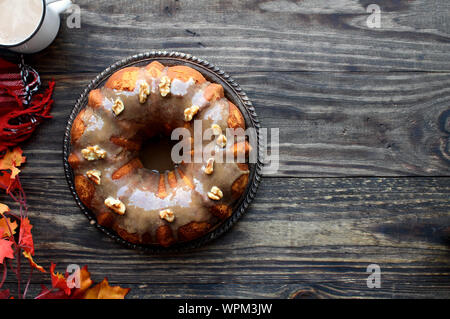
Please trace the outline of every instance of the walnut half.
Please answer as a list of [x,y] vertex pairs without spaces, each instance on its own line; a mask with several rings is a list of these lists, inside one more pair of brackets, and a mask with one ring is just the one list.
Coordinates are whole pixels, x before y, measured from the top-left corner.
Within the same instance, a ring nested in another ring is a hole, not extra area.
[[106,156],[106,151],[102,149],[97,145],[93,146],[89,146],[81,150],[82,155],[86,160],[91,161],[105,158]]
[[207,194],[210,199],[218,201],[219,200],[222,198],[223,198],[223,193],[217,186],[213,186],[209,192]]
[[209,158],[206,165],[204,169],[205,174],[210,175],[213,173],[214,169],[214,158]]
[[187,122],[191,121],[196,114],[198,113],[199,109],[200,108],[196,105],[192,105],[192,106],[184,110],[184,120]]
[[124,215],[125,213],[126,208],[124,204],[121,201],[110,196],[111,197],[106,198],[104,202],[105,205],[116,213],[120,215]]
[[148,95],[150,95],[150,88],[147,82],[143,82],[145,83],[141,83],[139,90],[139,102],[142,104],[146,102]]
[[99,185],[101,184],[101,172],[99,170],[93,169],[92,170],[88,170],[86,173],[86,176],[92,181],[96,184]]
[[225,147],[227,143],[227,139],[225,135],[221,134],[220,134],[217,139],[216,141],[217,145],[218,145],[222,148],[224,148]]
[[124,108],[124,104],[120,98],[117,98],[114,103],[112,107],[112,109],[115,115],[117,116],[121,113],[123,112]]
[[167,76],[162,76],[159,83],[159,87],[161,96],[165,97],[166,96],[170,93],[171,87],[171,81],[169,77]]
[[174,221],[175,217],[173,211],[169,209],[165,209],[165,210],[160,211],[159,216],[160,214],[160,218],[165,220],[170,223]]

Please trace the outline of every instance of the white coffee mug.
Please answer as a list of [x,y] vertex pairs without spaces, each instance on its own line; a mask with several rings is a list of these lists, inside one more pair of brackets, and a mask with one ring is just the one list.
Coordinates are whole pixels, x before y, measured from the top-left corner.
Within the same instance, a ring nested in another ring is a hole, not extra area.
[[57,35],[60,25],[60,18],[59,14],[69,8],[72,4],[71,0],[42,0],[42,14],[40,22],[35,30],[25,39],[19,43],[11,44],[2,44],[0,41],[0,47],[5,47],[12,51],[22,53],[33,53],[41,51],[50,45]]

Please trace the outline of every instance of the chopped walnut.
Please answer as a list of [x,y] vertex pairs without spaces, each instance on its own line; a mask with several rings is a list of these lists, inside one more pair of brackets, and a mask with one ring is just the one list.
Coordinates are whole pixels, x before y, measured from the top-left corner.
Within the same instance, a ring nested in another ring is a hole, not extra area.
[[223,193],[217,186],[213,186],[209,192],[207,194],[210,199],[218,201],[219,200],[223,197]]
[[213,130],[213,134],[217,136],[218,135],[222,134],[222,131],[221,127],[217,124],[212,124],[211,129]]
[[171,81],[169,77],[167,76],[162,76],[159,83],[159,87],[161,96],[165,97],[166,96],[170,93],[171,83]]
[[207,162],[207,164],[205,168],[204,167],[204,171],[207,175],[211,175],[213,173],[214,159],[215,158],[209,158]]
[[117,98],[114,103],[112,107],[112,109],[115,115],[118,116],[124,109],[124,105],[121,99],[119,98]]
[[227,139],[225,135],[221,134],[220,134],[216,141],[217,145],[218,145],[222,148],[224,148],[225,147],[227,143]]
[[86,173],[86,176],[92,181],[96,184],[99,185],[101,184],[101,172],[99,170],[93,169],[92,170],[88,170]]
[[184,110],[184,115],[186,123],[187,122],[191,121],[196,114],[198,113],[199,109],[200,108],[196,105],[192,105],[192,106]]
[[102,149],[97,145],[93,146],[89,146],[81,151],[82,155],[86,160],[91,161],[105,158],[106,154],[106,151]]
[[126,208],[124,204],[119,200],[112,197],[109,197],[105,199],[104,203],[105,205],[116,213],[120,215],[124,215],[125,213]]
[[146,102],[148,95],[150,95],[150,88],[147,82],[142,82],[139,89],[139,102],[142,104]]
[[173,211],[169,209],[161,210],[159,214],[161,219],[165,219],[166,221],[170,222],[170,223],[174,221],[175,217]]

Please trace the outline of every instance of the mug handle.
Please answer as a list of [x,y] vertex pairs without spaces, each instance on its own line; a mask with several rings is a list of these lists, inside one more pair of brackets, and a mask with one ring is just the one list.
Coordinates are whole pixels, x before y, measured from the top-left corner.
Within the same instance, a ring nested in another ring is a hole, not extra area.
[[62,13],[64,11],[69,8],[72,4],[71,0],[46,0],[46,3],[48,7],[58,14]]

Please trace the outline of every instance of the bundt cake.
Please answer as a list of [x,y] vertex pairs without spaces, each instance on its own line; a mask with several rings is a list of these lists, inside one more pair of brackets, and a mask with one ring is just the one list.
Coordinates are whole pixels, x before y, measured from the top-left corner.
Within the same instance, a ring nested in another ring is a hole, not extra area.
[[[161,245],[165,247],[181,242],[191,241],[208,233],[232,214],[233,206],[243,194],[248,184],[249,170],[247,162],[216,161],[217,157],[231,152],[235,157],[237,152],[249,153],[250,147],[247,141],[227,141],[225,133],[227,128],[245,128],[245,121],[239,109],[224,96],[224,89],[220,84],[208,82],[198,70],[183,65],[167,66],[155,61],[143,67],[127,67],[116,72],[105,82],[104,86],[90,92],[87,106],[79,112],[71,127],[71,152],[68,161],[73,170],[75,189],[80,200],[94,213],[99,224],[112,229],[125,240],[134,243]],[[143,166],[140,156],[140,152],[145,141],[156,136],[170,137],[172,131],[177,128],[187,128],[192,134],[189,143],[195,143],[194,123],[201,122],[203,131],[209,128],[213,131],[212,140],[199,142],[204,146],[214,143],[213,157],[193,161],[177,163],[171,171],[159,172]]]

